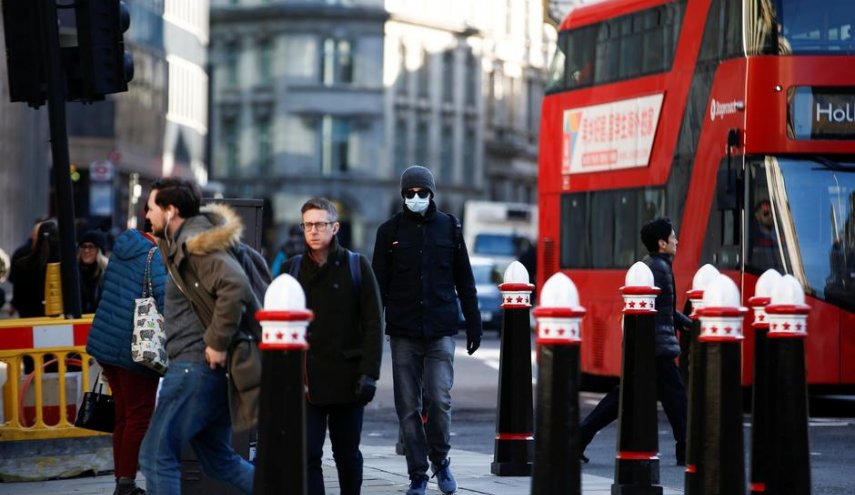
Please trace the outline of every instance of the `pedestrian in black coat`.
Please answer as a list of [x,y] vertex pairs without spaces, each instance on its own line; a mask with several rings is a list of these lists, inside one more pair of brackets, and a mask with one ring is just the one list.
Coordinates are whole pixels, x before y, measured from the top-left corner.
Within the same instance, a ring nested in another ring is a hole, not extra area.
[[[676,309],[675,285],[672,266],[678,242],[670,220],[666,218],[659,218],[644,225],[641,230],[641,240],[650,253],[641,261],[650,267],[654,277],[654,285],[662,290],[656,298],[655,341],[657,394],[672,428],[673,435],[676,442],[675,453],[677,465],[685,465],[686,426],[687,422],[687,396],[684,384],[678,368],[674,360],[681,353],[674,327],[688,328],[691,324],[691,320]],[[598,431],[617,419],[619,406],[619,387],[615,387],[601,400],[595,408],[580,424],[581,443],[582,447],[581,460],[589,462],[583,452]]]

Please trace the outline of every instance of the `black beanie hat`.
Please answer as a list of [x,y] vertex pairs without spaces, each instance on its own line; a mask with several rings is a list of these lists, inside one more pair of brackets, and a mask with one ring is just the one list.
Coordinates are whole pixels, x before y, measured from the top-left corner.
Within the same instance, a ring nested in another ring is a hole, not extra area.
[[670,219],[666,218],[657,218],[643,226],[640,232],[642,241],[649,252],[654,253],[659,251],[658,239],[667,241],[673,229]]
[[94,230],[90,230],[83,234],[79,241],[78,246],[88,242],[96,245],[102,253],[104,253],[106,241],[104,233]]
[[415,165],[406,169],[401,176],[401,191],[402,197],[406,190],[416,187],[426,189],[430,191],[435,197],[436,190],[434,178],[430,170],[421,166]]

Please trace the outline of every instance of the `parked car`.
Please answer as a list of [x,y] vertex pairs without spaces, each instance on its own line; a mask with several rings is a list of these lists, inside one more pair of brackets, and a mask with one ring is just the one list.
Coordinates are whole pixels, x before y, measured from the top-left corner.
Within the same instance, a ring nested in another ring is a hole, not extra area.
[[[500,332],[502,321],[501,294],[497,286],[502,283],[503,276],[494,260],[487,258],[472,256],[470,261],[476,286],[477,295],[482,324],[485,329],[494,329]],[[459,322],[461,326],[465,323],[461,309],[459,315]]]

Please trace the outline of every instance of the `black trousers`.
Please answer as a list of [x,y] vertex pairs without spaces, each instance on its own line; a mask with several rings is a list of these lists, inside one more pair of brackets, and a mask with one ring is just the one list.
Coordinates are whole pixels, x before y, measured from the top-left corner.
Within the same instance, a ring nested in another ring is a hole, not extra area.
[[324,406],[317,406],[306,402],[307,451],[307,482],[309,495],[324,495],[325,491],[322,468],[322,457],[327,428],[329,429],[333,455],[337,469],[341,495],[360,495],[363,476],[363,458],[359,449],[363,420],[364,406],[356,403]]
[[[679,369],[672,358],[666,357],[656,358],[657,396],[662,405],[671,426],[674,438],[678,445],[678,457],[680,449],[685,447],[687,418],[687,393]],[[619,410],[620,388],[616,386],[604,396],[594,409],[580,424],[582,452],[592,440],[596,433],[618,419]]]

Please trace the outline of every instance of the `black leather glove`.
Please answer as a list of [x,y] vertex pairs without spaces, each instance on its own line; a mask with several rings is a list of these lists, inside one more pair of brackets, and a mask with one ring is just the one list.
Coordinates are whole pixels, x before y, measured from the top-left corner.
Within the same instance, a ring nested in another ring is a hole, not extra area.
[[475,337],[467,337],[467,349],[468,355],[472,355],[480,346],[481,342],[481,336]]
[[376,390],[376,380],[370,376],[362,374],[357,382],[355,391],[359,398],[359,403],[366,406],[374,397]]

